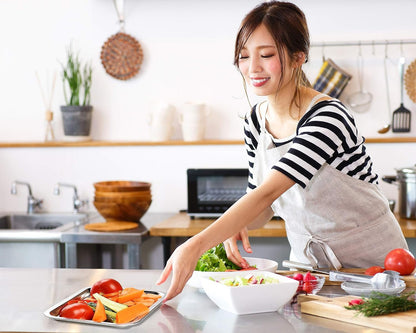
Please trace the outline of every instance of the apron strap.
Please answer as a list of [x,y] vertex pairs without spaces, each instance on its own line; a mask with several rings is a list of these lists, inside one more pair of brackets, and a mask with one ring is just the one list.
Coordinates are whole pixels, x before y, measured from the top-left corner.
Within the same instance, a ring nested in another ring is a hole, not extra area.
[[322,98],[326,97],[330,97],[328,95],[321,93],[313,97],[307,109],[307,110],[311,109],[316,102],[317,101]]
[[326,242],[318,237],[314,236],[310,236],[306,244],[304,251],[305,256],[307,257],[312,264],[314,268],[318,268],[318,261],[312,252],[311,247],[314,244],[318,245],[321,249],[325,256],[327,261],[329,264],[331,269],[339,270],[342,266],[340,262],[331,248],[331,247],[326,244]]

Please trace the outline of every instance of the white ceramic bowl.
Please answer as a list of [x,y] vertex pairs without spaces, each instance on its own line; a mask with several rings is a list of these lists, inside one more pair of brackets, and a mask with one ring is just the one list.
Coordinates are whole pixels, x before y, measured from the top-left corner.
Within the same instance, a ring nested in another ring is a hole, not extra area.
[[[208,297],[219,307],[224,310],[240,315],[276,311],[292,299],[295,294],[299,284],[296,280],[267,271],[242,271],[238,272],[229,272],[225,274],[212,273],[208,276],[204,276],[200,278],[203,288]],[[218,280],[231,277],[238,276],[244,277],[251,274],[258,276],[270,276],[279,281],[278,283],[266,284],[259,284],[243,286],[227,286],[211,279]]]
[[[278,269],[278,262],[268,259],[248,257],[243,258],[246,259],[250,266],[256,266],[257,270],[274,272]],[[192,287],[197,288],[203,288],[200,281],[200,277],[207,276],[213,273],[220,274],[225,274],[229,272],[209,272],[195,271],[191,277],[188,281],[187,284]]]

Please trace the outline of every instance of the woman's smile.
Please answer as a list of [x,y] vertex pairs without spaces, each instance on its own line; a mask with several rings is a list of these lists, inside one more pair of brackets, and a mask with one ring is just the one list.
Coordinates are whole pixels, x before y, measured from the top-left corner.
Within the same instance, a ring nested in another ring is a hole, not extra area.
[[252,77],[251,79],[250,77],[251,82],[254,87],[260,87],[264,85],[270,78],[271,77],[263,77],[259,78],[255,77],[257,78]]

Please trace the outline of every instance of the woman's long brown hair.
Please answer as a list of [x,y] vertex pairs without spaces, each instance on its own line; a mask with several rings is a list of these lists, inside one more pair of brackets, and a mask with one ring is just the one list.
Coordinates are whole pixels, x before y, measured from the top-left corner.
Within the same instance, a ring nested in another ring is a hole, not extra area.
[[[285,69],[283,65],[285,63],[286,51],[289,56],[291,61],[295,60],[295,56],[301,52],[305,54],[305,62],[307,62],[309,53],[310,44],[308,27],[304,13],[295,5],[289,2],[273,1],[269,1],[259,5],[246,15],[241,24],[236,38],[234,58],[234,64],[238,69],[241,51],[249,38],[255,29],[262,24],[268,29],[274,40],[278,51],[282,72],[280,83],[281,85],[284,75]],[[295,80],[296,88],[290,106],[294,103],[299,108],[301,104],[300,97],[300,86],[311,86],[300,65],[295,71]]]

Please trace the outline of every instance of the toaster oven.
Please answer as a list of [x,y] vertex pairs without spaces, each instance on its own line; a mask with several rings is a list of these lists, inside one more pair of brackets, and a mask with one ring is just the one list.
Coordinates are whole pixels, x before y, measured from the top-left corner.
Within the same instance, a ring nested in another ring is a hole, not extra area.
[[213,218],[221,215],[240,198],[246,193],[248,182],[248,169],[216,169],[188,169],[187,172],[188,215],[192,218],[198,217]]

